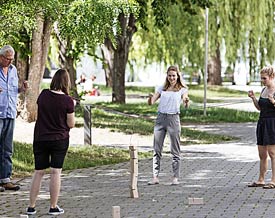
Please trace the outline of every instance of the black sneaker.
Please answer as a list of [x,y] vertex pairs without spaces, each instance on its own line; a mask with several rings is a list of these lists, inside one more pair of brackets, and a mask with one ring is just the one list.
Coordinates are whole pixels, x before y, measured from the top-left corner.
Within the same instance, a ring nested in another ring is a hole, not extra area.
[[5,190],[5,188],[1,186],[0,187],[0,192],[4,192]]
[[64,210],[57,205],[56,208],[50,208],[49,212],[47,213],[50,215],[57,215],[65,213],[64,212]]
[[29,207],[26,209],[26,212],[28,215],[32,215],[36,214],[36,211],[34,207]]

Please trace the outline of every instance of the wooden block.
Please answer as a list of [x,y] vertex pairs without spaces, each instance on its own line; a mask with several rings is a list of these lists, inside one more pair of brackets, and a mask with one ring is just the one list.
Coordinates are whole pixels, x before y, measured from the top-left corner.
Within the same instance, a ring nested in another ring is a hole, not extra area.
[[137,189],[131,189],[130,192],[130,197],[133,198],[139,198],[139,195]]
[[130,179],[130,197],[133,198],[137,198],[139,197],[138,194],[137,184],[138,180],[138,153],[136,147],[137,146],[129,146],[130,160],[130,174],[131,172]]
[[130,168],[131,172],[136,173],[138,173],[138,163],[137,159],[133,159],[135,160],[131,159],[130,162]]
[[112,218],[120,218],[120,206],[113,206],[112,209]]
[[129,153],[130,151],[130,158],[133,159],[137,158],[138,156],[138,154],[136,146],[129,146],[129,151],[130,149]]
[[130,158],[133,159],[137,159],[138,155],[137,151],[131,151],[129,152],[130,154]]
[[197,205],[204,204],[203,198],[188,198],[188,204],[191,205]]
[[132,188],[136,188],[137,187],[137,183],[138,179],[137,176],[135,176],[131,177],[131,179],[130,184]]

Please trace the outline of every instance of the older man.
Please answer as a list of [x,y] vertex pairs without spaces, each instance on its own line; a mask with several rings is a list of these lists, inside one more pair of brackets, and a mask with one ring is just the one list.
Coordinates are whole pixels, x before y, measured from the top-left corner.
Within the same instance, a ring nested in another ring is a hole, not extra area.
[[[19,91],[18,84],[18,78],[16,66],[12,65],[14,58],[15,51],[10,45],[6,45],[1,48],[0,53],[0,191],[11,190],[18,190],[21,188],[17,185],[12,183],[10,178],[12,173],[12,158],[11,160],[13,149],[13,138],[14,126],[16,115],[17,96]],[[25,90],[25,87],[22,87],[23,91]]]

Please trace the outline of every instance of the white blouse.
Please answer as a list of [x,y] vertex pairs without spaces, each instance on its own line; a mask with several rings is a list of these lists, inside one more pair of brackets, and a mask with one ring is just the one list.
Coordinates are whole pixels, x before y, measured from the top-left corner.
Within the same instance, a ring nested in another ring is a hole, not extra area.
[[180,112],[180,105],[182,101],[182,95],[188,92],[187,88],[182,88],[178,91],[163,91],[163,86],[159,87],[157,91],[160,95],[160,102],[158,108],[158,112],[162,113],[171,114],[179,114]]

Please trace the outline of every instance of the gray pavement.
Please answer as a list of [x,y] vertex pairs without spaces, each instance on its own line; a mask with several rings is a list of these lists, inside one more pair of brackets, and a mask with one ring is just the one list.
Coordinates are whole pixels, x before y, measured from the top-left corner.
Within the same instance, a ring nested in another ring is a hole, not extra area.
[[[244,123],[240,124],[218,124],[210,126],[202,125],[190,127],[206,131],[218,132],[241,137],[238,141],[220,144],[182,146],[181,180],[179,186],[171,186],[171,159],[169,153],[164,154],[162,162],[162,171],[159,185],[149,186],[147,184],[151,177],[152,159],[139,160],[139,170],[138,183],[139,199],[130,198],[129,186],[130,178],[130,163],[125,163],[65,172],[62,176],[62,188],[59,203],[65,210],[65,214],[59,217],[87,217],[107,218],[112,217],[112,206],[120,206],[122,218],[147,218],[167,217],[194,218],[247,217],[274,217],[275,211],[275,190],[265,190],[261,188],[246,188],[248,183],[257,179],[258,171],[258,164],[257,149],[255,145],[255,123]],[[21,187],[20,191],[14,192],[7,191],[1,194],[0,207],[0,217],[20,217],[28,203],[28,197],[31,179],[27,177],[20,181]],[[38,214],[34,217],[51,217],[46,214],[49,208],[48,175],[43,182],[37,205]],[[203,198],[204,204],[198,205],[189,204],[188,198]],[[271,175],[270,169],[267,174],[267,183]]]
[[[162,161],[162,171],[160,177],[160,185],[148,186],[147,182],[152,178],[152,159],[139,160],[138,190],[139,198],[135,199],[131,198],[129,189],[130,179],[130,162],[65,172],[62,175],[62,188],[58,204],[65,209],[65,213],[59,217],[90,218],[112,218],[112,206],[120,206],[122,218],[177,218],[233,218],[259,218],[275,218],[275,190],[265,190],[261,188],[248,188],[247,184],[257,179],[259,166],[257,150],[255,143],[255,131],[256,123],[228,123],[226,124],[198,125],[183,124],[187,127],[220,134],[225,134],[239,137],[238,140],[228,143],[205,145],[198,145],[182,146],[182,159],[180,185],[171,187],[171,159],[169,153],[164,153]],[[0,194],[0,218],[20,217],[20,214],[24,214],[27,205],[31,178],[27,177],[19,181],[21,188],[18,192],[7,191]],[[152,136],[142,137],[138,135],[128,135],[120,133],[115,133],[108,130],[93,129],[93,143],[105,146],[121,146],[126,148],[131,144],[137,144],[139,150],[148,150],[152,145]],[[40,194],[37,203],[37,215],[28,217],[52,217],[46,214],[49,208],[49,195],[48,188],[49,176],[47,175],[43,181]],[[15,140],[28,142],[32,141],[33,124],[27,124],[17,119],[15,133]],[[71,131],[71,145],[83,143],[83,128],[76,128]],[[189,198],[198,198],[203,199],[203,204],[195,205],[189,203]],[[269,167],[266,178],[266,182],[270,181],[271,171]],[[165,150],[169,150],[168,146],[169,140],[167,140]]]

